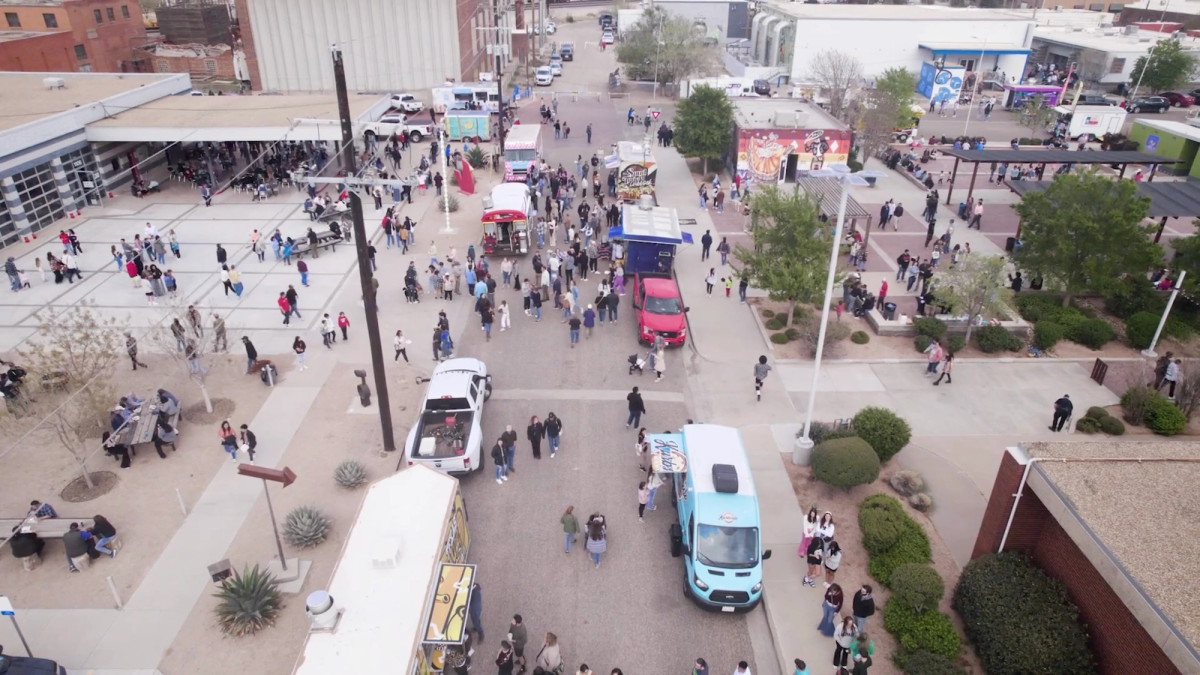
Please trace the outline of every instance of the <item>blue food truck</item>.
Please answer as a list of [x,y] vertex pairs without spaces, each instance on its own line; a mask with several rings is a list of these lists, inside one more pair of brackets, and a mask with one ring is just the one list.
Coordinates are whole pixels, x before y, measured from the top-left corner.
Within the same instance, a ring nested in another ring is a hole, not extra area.
[[672,270],[677,245],[694,243],[692,235],[682,231],[677,213],[674,208],[637,203],[626,203],[621,205],[621,216],[620,225],[609,229],[608,238],[621,241],[624,248],[624,270],[626,275],[649,273],[669,274]]

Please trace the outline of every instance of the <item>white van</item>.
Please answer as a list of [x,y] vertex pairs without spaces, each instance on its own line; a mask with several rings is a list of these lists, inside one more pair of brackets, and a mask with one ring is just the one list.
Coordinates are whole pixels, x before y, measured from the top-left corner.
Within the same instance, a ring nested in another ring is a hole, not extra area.
[[547,86],[552,85],[554,76],[552,70],[549,66],[542,66],[537,69],[535,73],[535,83],[539,86]]

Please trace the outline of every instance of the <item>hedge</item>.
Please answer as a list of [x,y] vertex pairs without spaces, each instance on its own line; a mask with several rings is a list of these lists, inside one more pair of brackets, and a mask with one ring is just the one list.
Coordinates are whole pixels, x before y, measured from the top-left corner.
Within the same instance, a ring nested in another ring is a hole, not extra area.
[[1124,434],[1126,430],[1124,423],[1120,420],[1111,416],[1106,416],[1099,419],[1100,430],[1107,434],[1119,436]]
[[923,529],[914,521],[910,520],[908,526],[902,532],[896,543],[887,551],[869,558],[868,569],[870,576],[885,586],[890,583],[892,572],[901,565],[913,563],[929,563],[932,559],[929,541]]
[[[961,651],[961,640],[949,616],[944,613],[933,610],[917,613],[893,596],[884,605],[884,628],[895,637],[901,648],[907,652],[922,650],[949,658],[956,658]],[[989,670],[990,675],[998,675],[993,673]]]
[[[912,563],[929,563],[931,559],[931,550],[928,538],[921,526],[905,512],[899,501],[888,495],[880,493],[866,497],[859,507],[860,527],[863,534],[863,543],[869,554],[868,573],[877,581],[889,589],[893,571],[902,565]],[[876,510],[888,512],[884,514],[863,513]],[[901,526],[892,525],[893,520],[900,521]],[[898,533],[891,530],[898,527]]]
[[880,471],[879,458],[866,441],[858,437],[849,437],[825,441],[815,447],[811,459],[813,474],[818,480],[833,486],[845,489],[873,482],[877,479]]
[[938,573],[931,566],[922,564],[905,564],[893,570],[890,580],[890,587],[893,593],[892,597],[915,612],[923,612],[936,608],[946,592],[944,582]]
[[918,335],[924,335],[935,339],[944,335],[947,329],[947,325],[939,319],[930,317],[921,317],[913,320],[913,325]]
[[886,462],[905,447],[911,439],[911,429],[907,422],[890,410],[878,407],[869,406],[860,410],[853,419],[853,427],[857,435],[867,442],[877,455],[881,463]]
[[914,337],[914,346],[917,351],[922,353],[933,343],[933,339],[926,335],[921,335],[919,334]]
[[1144,386],[1129,387],[1121,396],[1120,403],[1122,408],[1124,420],[1128,423],[1137,426],[1145,424],[1148,411],[1157,401],[1166,400],[1162,394],[1150,387]]
[[1126,338],[1133,347],[1139,349],[1145,349],[1149,348],[1160,319],[1158,315],[1142,311],[1131,315],[1125,322]]
[[1049,673],[1056,675],[1095,675],[1096,665],[1088,647],[1088,634],[1079,619],[1078,610],[1070,601],[1064,585],[1048,576],[1018,553],[1007,553],[981,555],[963,569],[951,603],[962,619],[967,636],[974,645],[984,671],[991,675],[1025,675]]
[[813,422],[810,427],[809,433],[809,437],[816,446],[825,441],[841,438],[847,438],[856,436],[852,428],[846,427],[836,427],[832,424],[821,422]]
[[966,670],[957,664],[954,659],[922,650],[907,656],[903,669],[905,675],[967,675]]
[[856,344],[865,344],[869,342],[870,338],[866,332],[862,331],[856,331],[850,334],[850,340]]
[[858,516],[859,525],[864,547],[869,555],[879,555],[894,546],[908,525],[909,518],[898,501],[882,494],[876,494],[865,499],[860,506]]
[[966,340],[964,335],[950,335],[946,342],[945,348],[952,354],[956,354],[966,346]]
[[1111,325],[1102,319],[1096,318],[1089,318],[1080,322],[1068,336],[1071,340],[1095,350],[1099,350],[1106,344],[1115,338],[1115,331]]
[[1047,320],[1037,321],[1034,327],[1034,344],[1038,349],[1043,351],[1052,349],[1064,336],[1065,331],[1061,325],[1052,321]]
[[988,325],[979,328],[974,334],[977,346],[983,353],[994,353],[1002,351],[1018,351],[1021,346],[1021,340],[1011,334],[1001,326]]
[[1171,401],[1163,397],[1152,402],[1146,413],[1145,419],[1147,427],[1156,434],[1170,436],[1180,433],[1186,427],[1187,419],[1183,412]]

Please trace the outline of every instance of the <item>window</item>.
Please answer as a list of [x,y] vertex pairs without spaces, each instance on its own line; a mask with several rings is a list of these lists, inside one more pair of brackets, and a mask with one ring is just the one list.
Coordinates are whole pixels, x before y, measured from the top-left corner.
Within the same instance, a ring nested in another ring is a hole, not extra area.
[[0,198],[0,246],[5,246],[15,244],[19,238],[6,201]]
[[72,195],[75,208],[82,208],[90,203],[99,204],[98,193],[102,188],[101,178],[94,156],[88,147],[70,152],[60,157]]
[[97,24],[103,23],[103,19],[102,14],[100,9],[94,9],[94,17]]
[[1115,58],[1110,62],[1109,74],[1121,74],[1124,70],[1126,62],[1126,58]]
[[81,44],[74,45],[74,50],[75,56],[77,60],[87,60],[88,57],[86,51],[85,45]]
[[34,232],[52,224],[65,216],[62,201],[49,161],[13,176],[14,184],[30,226]]
[[5,15],[7,26],[13,28],[17,28],[21,26],[18,14],[14,12],[6,12]]
[[105,9],[106,11],[107,17],[110,22],[115,21],[115,16],[114,9],[111,7]]
[[46,28],[58,28],[58,24],[56,15],[49,13],[43,13],[43,18]]
[[86,33],[88,39],[94,40],[98,38],[98,32],[94,29],[88,29]]
[[130,17],[128,6],[122,4],[121,9],[122,18],[129,19]]
[[217,61],[214,59],[205,59],[203,62],[204,70],[207,75],[216,75],[218,70],[217,65]]
[[170,73],[170,65],[168,61],[164,59],[159,59],[155,61],[155,65],[157,72],[162,73]]
[[1107,7],[1109,12],[1120,13],[1123,9],[1124,5],[1122,4],[1111,4]]
[[1083,4],[1073,5],[1073,9],[1080,10],[1082,10],[1086,8]]
[[1093,3],[1088,5],[1088,11],[1094,11],[1099,12],[1104,11],[1105,6],[1101,3]]

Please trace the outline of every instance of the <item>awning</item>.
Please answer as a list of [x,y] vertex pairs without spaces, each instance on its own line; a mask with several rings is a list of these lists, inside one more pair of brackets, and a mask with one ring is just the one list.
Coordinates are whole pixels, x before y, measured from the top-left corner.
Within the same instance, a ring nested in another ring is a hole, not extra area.
[[[624,239],[624,232],[623,227],[619,225],[608,229],[608,239]],[[683,244],[694,244],[694,238],[692,234],[687,232],[681,232],[680,236]]]
[[996,55],[1029,54],[1031,49],[1011,44],[982,45],[977,42],[940,42],[938,43],[919,43],[919,48],[927,50],[935,54],[973,54]]
[[[807,177],[799,177],[796,182],[805,193],[816,202],[821,213],[831,218],[835,218],[839,207],[842,188],[841,183],[833,178]],[[866,219],[872,216],[854,197],[848,197],[846,207],[845,215],[847,219]]]
[[[1185,217],[1189,218],[1200,216],[1200,185],[1190,182],[1144,182],[1136,182],[1138,196],[1149,197],[1151,201],[1148,216],[1152,218],[1174,217],[1179,218]],[[1051,181],[1012,181],[1007,183],[1012,190],[1019,195],[1045,190],[1051,185]]]

